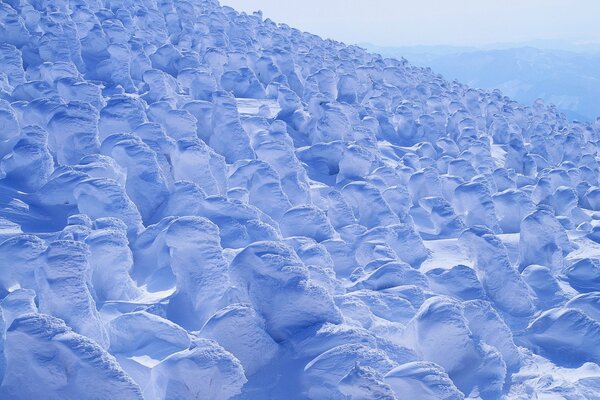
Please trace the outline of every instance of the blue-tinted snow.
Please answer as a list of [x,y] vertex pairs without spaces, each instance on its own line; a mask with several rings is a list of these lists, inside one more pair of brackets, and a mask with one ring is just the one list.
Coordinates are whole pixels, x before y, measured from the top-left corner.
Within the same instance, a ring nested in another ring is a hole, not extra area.
[[212,0],[6,0],[0,4],[0,397],[15,399],[397,399],[600,398],[600,166],[597,159],[600,126],[571,122],[552,106],[519,104],[497,92],[475,90],[399,60],[389,59],[275,23],[258,14],[241,14]]

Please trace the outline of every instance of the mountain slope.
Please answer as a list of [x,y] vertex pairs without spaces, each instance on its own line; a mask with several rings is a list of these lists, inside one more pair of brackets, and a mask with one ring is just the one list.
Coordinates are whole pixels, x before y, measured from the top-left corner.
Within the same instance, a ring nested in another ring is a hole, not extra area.
[[598,398],[600,319],[598,309],[600,238],[597,223],[600,166],[596,158],[600,126],[568,121],[556,108],[537,103],[529,108],[499,94],[448,81],[425,69],[277,24],[256,13],[248,16],[210,0],[11,0],[0,3],[0,308],[0,396],[13,398],[234,399],[480,399],[549,397]]
[[522,47],[496,49],[416,47],[410,48],[381,48],[382,54],[392,57],[404,56],[411,62],[421,66],[426,66],[450,79],[457,79],[474,87],[489,89],[500,89],[506,95],[525,104],[530,104],[540,97],[547,103],[554,104],[570,118],[582,121],[593,121],[600,116],[600,108],[597,101],[597,94],[600,89],[600,74],[597,67],[600,62],[600,54],[596,51],[578,53],[571,51]]

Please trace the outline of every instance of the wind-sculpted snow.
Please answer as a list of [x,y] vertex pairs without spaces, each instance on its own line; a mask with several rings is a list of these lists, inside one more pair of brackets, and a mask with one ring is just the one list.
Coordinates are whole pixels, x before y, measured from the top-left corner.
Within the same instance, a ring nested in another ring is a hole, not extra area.
[[107,397],[117,399],[141,399],[142,395],[139,387],[122,369],[113,356],[107,353],[93,340],[75,333],[59,319],[48,315],[29,313],[16,318],[6,332],[5,346],[6,367],[0,393],[3,397],[19,399],[44,398],[50,399]]
[[518,104],[497,91],[479,91],[415,66],[266,20],[260,11],[248,16],[210,0],[13,0],[0,2],[0,398],[22,399],[330,399],[334,400],[600,398],[600,167],[598,155],[600,120],[590,124],[571,122],[553,106]]

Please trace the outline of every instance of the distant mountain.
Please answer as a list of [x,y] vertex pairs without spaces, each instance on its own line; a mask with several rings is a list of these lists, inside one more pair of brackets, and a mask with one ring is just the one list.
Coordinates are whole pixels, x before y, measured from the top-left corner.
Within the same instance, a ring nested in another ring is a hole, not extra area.
[[448,79],[456,79],[471,86],[487,89],[497,88],[507,95],[521,102],[529,104],[541,97],[545,102],[554,104],[570,118],[586,121],[591,121],[600,116],[600,51],[595,49],[585,52],[545,49],[530,47],[491,49],[479,49],[468,47],[428,46],[400,47],[396,48],[363,45],[369,49],[391,57],[404,57],[414,64],[431,68]]

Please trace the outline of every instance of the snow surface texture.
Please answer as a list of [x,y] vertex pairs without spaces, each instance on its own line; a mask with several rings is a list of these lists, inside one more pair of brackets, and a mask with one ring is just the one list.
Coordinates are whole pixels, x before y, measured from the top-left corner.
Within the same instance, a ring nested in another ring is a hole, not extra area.
[[600,165],[597,158],[600,126],[570,122],[553,107],[520,105],[499,93],[472,89],[400,60],[388,59],[265,20],[260,13],[245,15],[210,0],[3,0],[0,11],[0,398],[21,399],[411,399],[600,399]]

